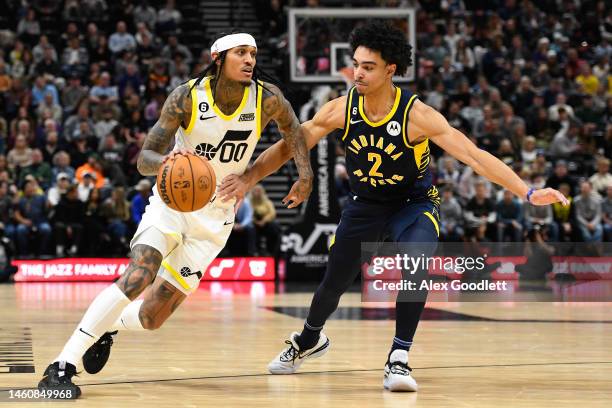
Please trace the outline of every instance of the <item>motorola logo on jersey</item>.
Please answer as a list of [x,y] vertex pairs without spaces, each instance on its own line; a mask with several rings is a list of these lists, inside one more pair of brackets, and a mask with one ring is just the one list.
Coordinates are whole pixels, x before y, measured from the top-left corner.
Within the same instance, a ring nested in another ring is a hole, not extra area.
[[207,143],[202,143],[197,145],[194,150],[197,155],[204,157],[208,160],[212,160],[218,156],[220,163],[238,162],[243,159],[248,148],[248,143],[245,142],[251,134],[251,130],[242,131],[228,130],[217,146]]
[[392,136],[398,136],[401,132],[401,125],[396,121],[390,121],[387,125],[386,129],[388,134]]
[[182,267],[180,270],[181,277],[182,276],[186,278],[192,275],[196,275],[200,280],[202,278],[202,274],[201,271],[191,272],[191,269],[188,267]]

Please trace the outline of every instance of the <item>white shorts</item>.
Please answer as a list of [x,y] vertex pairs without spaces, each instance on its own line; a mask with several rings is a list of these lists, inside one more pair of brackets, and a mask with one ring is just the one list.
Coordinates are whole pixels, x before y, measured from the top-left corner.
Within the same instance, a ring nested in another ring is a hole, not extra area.
[[152,195],[136,232],[130,244],[130,249],[139,244],[147,245],[155,248],[162,254],[163,260],[158,274],[186,294],[193,292],[198,286],[200,281],[209,265],[224,247],[232,230],[234,219],[234,199],[224,204],[215,199],[201,210],[185,213],[172,210],[163,203],[154,186]]

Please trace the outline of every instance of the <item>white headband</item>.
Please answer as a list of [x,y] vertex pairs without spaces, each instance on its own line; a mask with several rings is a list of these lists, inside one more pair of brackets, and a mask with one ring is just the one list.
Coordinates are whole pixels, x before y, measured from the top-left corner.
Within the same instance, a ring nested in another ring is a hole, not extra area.
[[252,35],[245,33],[239,33],[227,35],[216,40],[211,47],[211,53],[219,53],[230,49],[239,46],[243,46],[245,45],[250,46],[257,47],[254,37]]

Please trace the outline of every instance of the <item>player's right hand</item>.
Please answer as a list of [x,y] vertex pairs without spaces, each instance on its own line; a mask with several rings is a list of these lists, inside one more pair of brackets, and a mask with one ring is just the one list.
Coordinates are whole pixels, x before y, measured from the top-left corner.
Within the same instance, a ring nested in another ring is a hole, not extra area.
[[226,202],[234,198],[235,198],[237,202],[242,200],[246,194],[249,189],[249,184],[246,178],[246,174],[240,175],[230,174],[223,179],[217,193],[222,202]]
[[193,149],[182,148],[180,149],[175,151],[171,151],[168,155],[164,156],[162,160],[162,164],[166,163],[167,160],[173,159],[178,155],[196,154],[195,153]]
[[284,197],[282,201],[283,205],[287,205],[287,208],[294,208],[296,207],[309,197],[312,190],[313,183],[312,179],[298,179],[293,185],[290,191],[286,197]]

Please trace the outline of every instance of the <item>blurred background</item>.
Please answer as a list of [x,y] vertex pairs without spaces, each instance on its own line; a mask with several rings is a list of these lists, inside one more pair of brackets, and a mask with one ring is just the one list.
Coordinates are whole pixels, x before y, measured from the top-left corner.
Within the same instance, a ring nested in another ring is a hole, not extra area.
[[[451,125],[463,131],[470,139],[508,164],[531,186],[559,188],[572,202],[571,206],[534,207],[483,179],[433,146],[431,166],[441,197],[441,240],[460,242],[612,242],[612,116],[612,77],[609,70],[612,53],[612,11],[605,1],[557,0],[528,1],[298,0],[207,1],[4,0],[0,22],[0,270],[8,271],[11,259],[40,259],[60,257],[126,257],[129,242],[148,202],[155,180],[141,177],[134,164],[148,130],[157,120],[163,101],[172,89],[198,74],[211,61],[209,47],[219,33],[239,28],[254,35],[259,45],[257,64],[278,79],[301,121],[310,119],[322,104],[348,91],[352,77],[350,55],[346,42],[351,29],[371,18],[374,7],[384,19],[404,30],[414,47],[415,65],[400,83],[447,117]],[[312,158],[317,180],[309,204],[290,211],[280,203],[297,174],[292,162],[254,189],[238,213],[235,229],[222,256],[273,256],[295,276],[316,277],[327,261],[327,244],[349,192],[343,147],[333,133],[313,150]],[[265,129],[254,157],[281,137],[273,123]]]

